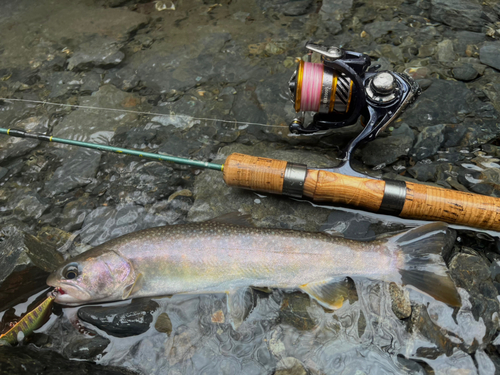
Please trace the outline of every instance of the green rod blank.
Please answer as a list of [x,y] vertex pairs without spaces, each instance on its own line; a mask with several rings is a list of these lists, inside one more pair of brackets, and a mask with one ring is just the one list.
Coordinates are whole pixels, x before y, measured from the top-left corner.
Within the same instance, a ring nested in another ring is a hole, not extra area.
[[220,164],[199,161],[183,158],[158,154],[127,149],[92,143],[53,137],[41,134],[30,133],[17,129],[10,129],[0,128],[0,134],[23,138],[31,138],[49,142],[59,143],[94,149],[111,152],[136,156],[157,160],[170,162],[215,170],[222,171],[224,166]]

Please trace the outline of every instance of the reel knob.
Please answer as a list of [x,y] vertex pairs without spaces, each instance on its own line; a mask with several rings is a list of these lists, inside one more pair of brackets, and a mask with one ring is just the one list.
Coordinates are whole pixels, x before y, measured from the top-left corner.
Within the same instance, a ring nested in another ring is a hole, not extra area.
[[393,93],[396,87],[395,79],[393,75],[387,72],[381,72],[376,75],[372,80],[370,85],[373,92],[379,95],[385,96]]

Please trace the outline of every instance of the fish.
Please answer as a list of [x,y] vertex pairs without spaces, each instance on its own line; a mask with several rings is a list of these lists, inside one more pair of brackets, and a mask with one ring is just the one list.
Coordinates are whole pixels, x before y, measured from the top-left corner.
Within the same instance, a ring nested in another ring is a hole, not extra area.
[[13,345],[22,340],[21,337],[24,338],[43,325],[48,315],[51,311],[51,306],[55,299],[55,293],[50,293],[48,297],[38,306],[26,315],[9,330],[4,334],[0,335],[0,343],[5,342],[11,345]]
[[199,293],[226,293],[228,297],[228,309],[235,309],[231,302],[242,297],[237,292],[249,288],[276,288],[302,291],[327,309],[335,310],[341,307],[347,294],[345,278],[362,277],[410,286],[451,306],[460,306],[460,297],[441,255],[447,239],[447,225],[439,222],[427,224],[389,237],[366,242],[346,239],[325,233],[243,226],[241,220],[230,216],[205,222],[174,225],[147,229],[124,235],[97,246],[67,261],[48,277],[47,285],[58,288],[57,303],[72,306],[136,298]]

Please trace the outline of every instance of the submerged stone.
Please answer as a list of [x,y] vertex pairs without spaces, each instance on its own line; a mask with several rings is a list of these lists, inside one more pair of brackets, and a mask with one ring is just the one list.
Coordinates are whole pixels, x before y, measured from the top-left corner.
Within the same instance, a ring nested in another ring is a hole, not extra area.
[[87,360],[92,359],[102,354],[109,344],[110,340],[101,336],[97,335],[91,338],[82,337],[78,340],[74,340],[68,345],[64,349],[63,353],[67,358],[72,359],[76,359]]
[[100,329],[113,336],[120,337],[127,337],[142,334],[148,330],[153,320],[153,314],[159,306],[155,301],[141,299],[143,300],[134,300],[129,304],[125,306],[104,306],[106,307],[93,306],[83,307],[78,310],[78,317],[86,322],[94,325]]

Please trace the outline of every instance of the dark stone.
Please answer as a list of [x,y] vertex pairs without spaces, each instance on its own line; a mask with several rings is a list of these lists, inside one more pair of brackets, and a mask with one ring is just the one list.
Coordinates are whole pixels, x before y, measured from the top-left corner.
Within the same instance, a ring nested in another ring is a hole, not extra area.
[[369,143],[362,149],[362,159],[365,164],[371,166],[377,166],[383,164],[389,165],[397,161],[399,157],[407,155],[413,144],[415,138],[412,130],[406,124],[402,124],[398,129],[394,130],[391,134],[386,137],[380,137]]
[[365,31],[369,33],[373,38],[379,38],[383,36],[391,33],[396,34],[400,36],[403,36],[409,32],[410,28],[401,22],[395,21],[381,21],[377,22],[373,22],[365,26]]
[[129,305],[114,307],[116,306],[107,307],[93,306],[83,307],[78,310],[78,317],[84,321],[94,325],[100,329],[113,336],[120,337],[125,337],[137,335],[144,333],[149,329],[153,319],[152,313],[160,306],[152,300],[133,300]]
[[82,242],[87,243],[93,246],[96,246],[119,236],[143,229],[164,225],[168,222],[163,216],[149,214],[145,208],[131,204],[126,204],[115,207],[99,207],[86,216],[83,226],[83,230],[80,236]]
[[291,293],[284,294],[283,300],[279,314],[281,323],[290,325],[301,331],[308,331],[313,329],[316,325],[315,321],[312,319],[307,310],[311,303],[310,297],[306,294],[299,292]]
[[425,128],[418,134],[417,141],[410,153],[415,160],[422,160],[430,156],[434,155],[441,146],[444,140],[444,136],[443,132],[446,126],[440,123],[439,125],[431,126]]
[[91,338],[87,338],[83,337],[78,340],[72,340],[64,349],[63,353],[67,358],[72,359],[77,359],[86,360],[95,358],[99,355],[104,354],[104,351],[109,344],[110,340],[101,336],[97,335]]
[[470,81],[478,77],[478,72],[469,64],[464,64],[460,66],[453,69],[453,76],[457,79],[463,81]]
[[412,106],[406,110],[402,116],[402,120],[411,127],[420,131],[429,126],[441,124],[452,124],[460,122],[462,114],[472,113],[475,107],[473,93],[467,88],[463,82],[439,80],[434,80],[431,86],[421,94],[417,101]]
[[62,166],[57,169],[52,177],[45,185],[45,191],[47,195],[53,196],[73,190],[74,188],[84,186],[90,183],[95,176],[98,168],[101,157],[101,152],[84,148],[78,148],[65,158]]
[[51,72],[47,79],[47,86],[50,91],[49,98],[56,98],[60,97],[77,90],[80,86],[83,83],[79,74],[71,72],[64,71],[62,72]]
[[[10,137],[2,137],[0,140],[0,162],[9,159],[25,155],[35,148],[40,144],[40,141],[34,139]],[[9,127],[19,129],[27,132],[40,133],[44,134],[48,128],[48,118],[40,116],[41,117],[30,117],[17,122]]]
[[99,90],[99,88],[101,84],[101,75],[95,72],[87,72],[82,78],[82,82],[83,82],[80,88],[80,94],[83,95],[87,95]]
[[392,304],[391,304],[394,314],[400,319],[405,319],[410,317],[412,311],[409,297],[409,293],[395,283],[391,282],[389,286],[389,290],[391,297]]
[[123,60],[125,56],[123,52],[120,51],[121,45],[115,40],[104,37],[97,37],[90,41],[80,44],[77,50],[68,61],[68,70],[88,70],[94,67],[109,67],[117,65]]
[[485,23],[485,21],[482,17],[482,7],[477,1],[463,0],[431,0],[431,19],[448,25],[455,28],[478,32],[480,32],[482,27]]
[[49,272],[53,271],[64,259],[53,247],[37,238],[10,225],[6,225],[1,228],[0,235],[0,260],[0,306],[2,310],[14,305],[27,295],[46,288],[46,278]]
[[83,197],[68,203],[64,208],[62,212],[62,222],[63,224],[62,229],[69,232],[72,232],[81,228],[84,221],[86,217],[97,205],[95,201],[87,197]]
[[500,70],[500,42],[489,43],[484,45],[480,50],[480,55],[479,55],[481,63],[482,63],[498,70]]
[[482,342],[490,342],[496,333],[498,324],[495,317],[500,309],[500,303],[497,298],[498,292],[492,282],[489,266],[482,257],[458,253],[451,261],[449,267],[451,276],[457,287],[464,288],[470,295],[469,299],[472,305],[471,310],[476,321],[482,318],[486,327],[486,332]]
[[172,323],[168,314],[164,312],[164,313],[160,314],[157,319],[155,323],[155,329],[159,332],[166,333],[169,337],[172,331]]
[[465,31],[457,31],[455,35],[454,46],[454,50],[461,56],[467,56],[467,53],[466,53],[468,46],[475,46],[479,45],[484,42],[486,38],[485,34],[477,32]]
[[282,8],[283,14],[287,16],[299,16],[304,15],[310,13],[311,10],[313,10],[313,0],[298,0],[294,1],[290,1],[283,5]]
[[40,375],[53,375],[60,374],[83,375],[93,374],[106,375],[134,375],[135,373],[129,370],[123,368],[108,366],[102,366],[91,362],[79,361],[70,361],[54,351],[40,350],[32,346],[22,346],[14,347],[0,346],[0,375],[24,374],[28,373]]

